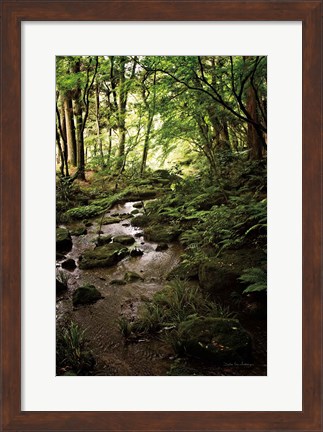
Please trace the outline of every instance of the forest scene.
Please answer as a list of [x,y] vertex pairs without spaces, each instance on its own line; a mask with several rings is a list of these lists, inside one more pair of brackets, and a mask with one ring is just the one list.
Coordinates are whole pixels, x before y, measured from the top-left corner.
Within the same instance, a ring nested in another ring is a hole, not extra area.
[[261,56],[66,56],[56,57],[56,374],[86,376],[226,376],[267,375],[267,57]]

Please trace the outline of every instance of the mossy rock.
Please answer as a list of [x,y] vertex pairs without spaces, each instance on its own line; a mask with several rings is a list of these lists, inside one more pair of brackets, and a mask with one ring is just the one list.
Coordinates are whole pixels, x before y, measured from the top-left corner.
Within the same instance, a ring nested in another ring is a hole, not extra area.
[[99,246],[93,250],[87,250],[80,256],[79,261],[79,269],[87,269],[99,267],[108,267],[112,266],[118,262],[125,257],[128,253],[128,249],[123,245],[119,243],[110,243],[110,244]]
[[68,252],[72,249],[72,241],[71,236],[69,232],[66,228],[57,228],[56,231],[56,251],[61,253]]
[[137,190],[133,191],[131,190],[126,193],[125,198],[130,201],[140,201],[145,199],[152,198],[156,197],[157,193],[157,191],[152,189],[149,189],[145,190]]
[[150,217],[146,215],[140,215],[133,217],[131,220],[131,225],[133,226],[142,227],[146,227],[150,224],[152,220],[151,217]]
[[219,364],[226,363],[237,363],[250,362],[252,357],[252,348],[250,335],[241,325],[238,320],[233,319],[197,317],[183,322],[179,325],[177,339],[174,346],[176,350],[179,354],[204,360],[208,360]]
[[128,235],[118,235],[113,238],[113,241],[119,243],[123,245],[132,245],[135,241],[135,240],[132,236]]
[[137,209],[135,209],[131,211],[132,216],[133,215],[135,215],[141,212]]
[[224,265],[223,266],[216,257],[216,259],[200,264],[198,274],[199,282],[202,289],[210,294],[224,291],[231,292],[237,289],[240,283],[238,279],[239,275],[234,269],[229,266]]
[[110,224],[119,223],[122,219],[120,217],[116,217],[110,216],[112,217],[105,217],[102,221],[102,225],[106,225]]
[[97,237],[96,242],[95,241],[96,246],[100,246],[105,245],[111,243],[112,239],[112,236],[110,235],[101,235]]
[[58,295],[58,296],[63,294],[63,293],[67,291],[68,287],[60,281],[57,278],[56,280],[56,295]]
[[76,236],[84,235],[87,234],[87,230],[85,225],[81,224],[80,224],[72,227],[70,231],[71,235]]
[[144,280],[142,276],[137,273],[129,271],[125,272],[124,281],[131,283],[137,281],[142,281]]
[[137,202],[133,204],[133,207],[137,209],[139,209],[143,207],[143,206],[142,202]]
[[146,240],[161,243],[168,243],[173,241],[177,239],[180,234],[180,231],[173,227],[166,227],[158,225],[154,225],[145,229],[144,235]]
[[102,298],[102,296],[100,292],[96,289],[94,285],[86,285],[76,289],[73,294],[72,301],[73,299],[73,304],[74,306],[81,305],[91,304]]
[[65,214],[68,218],[75,219],[85,219],[93,217],[103,212],[104,208],[105,207],[101,208],[103,207],[96,205],[92,204],[90,205],[82,206],[73,208],[67,211]]

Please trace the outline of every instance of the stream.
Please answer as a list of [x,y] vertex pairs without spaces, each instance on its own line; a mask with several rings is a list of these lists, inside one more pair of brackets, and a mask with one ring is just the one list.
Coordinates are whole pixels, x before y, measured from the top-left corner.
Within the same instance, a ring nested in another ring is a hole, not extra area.
[[[96,361],[96,375],[119,375],[124,376],[147,375],[165,375],[169,369],[172,361],[172,352],[160,338],[140,339],[136,342],[125,344],[125,340],[118,327],[117,320],[123,316],[131,320],[135,319],[138,313],[138,309],[145,300],[152,298],[153,294],[162,289],[168,273],[179,263],[181,254],[183,250],[180,244],[176,242],[169,243],[166,251],[156,252],[157,243],[146,241],[143,236],[142,229],[132,226],[129,218],[116,223],[101,226],[102,235],[132,235],[137,242],[133,245],[143,251],[143,255],[135,257],[128,256],[113,267],[82,270],[77,266],[74,271],[63,270],[60,265],[61,261],[56,262],[57,270],[66,272],[69,276],[68,283],[68,291],[61,296],[57,298],[56,309],[57,321],[69,319],[79,324],[80,328],[86,330],[86,336]],[[71,251],[66,254],[66,258],[72,258],[78,265],[78,258],[86,249],[95,247],[94,242],[97,237],[101,218],[91,220],[92,224],[87,230],[87,234],[79,236],[72,236],[73,246]],[[72,302],[72,295],[75,289],[86,284],[92,284],[99,290],[104,298],[91,305],[74,308]],[[133,201],[116,205],[104,215],[111,216],[129,214],[135,209]],[[127,271],[135,272],[141,275],[144,279],[122,285],[110,284],[111,280],[122,279]]]

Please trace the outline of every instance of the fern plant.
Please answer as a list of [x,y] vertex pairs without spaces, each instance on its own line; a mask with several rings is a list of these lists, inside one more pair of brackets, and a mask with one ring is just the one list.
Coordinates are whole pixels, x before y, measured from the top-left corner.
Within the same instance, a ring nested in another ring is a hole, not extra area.
[[259,292],[265,291],[267,288],[267,272],[262,269],[263,268],[257,267],[246,269],[243,273],[239,278],[240,281],[248,284],[247,288],[242,292],[244,293]]

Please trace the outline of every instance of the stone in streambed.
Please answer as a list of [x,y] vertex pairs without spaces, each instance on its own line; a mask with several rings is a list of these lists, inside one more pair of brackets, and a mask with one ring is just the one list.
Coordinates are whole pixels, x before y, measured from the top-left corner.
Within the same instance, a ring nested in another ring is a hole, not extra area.
[[57,228],[56,231],[56,251],[61,253],[68,252],[72,249],[72,241],[71,236],[69,232],[66,228]]
[[141,280],[142,281],[144,280],[142,276],[134,272],[128,271],[125,273],[124,280],[125,281],[130,283]]
[[56,295],[58,295],[58,296],[62,294],[67,291],[68,287],[60,281],[57,278],[56,281]]
[[73,271],[76,267],[76,263],[75,262],[72,258],[69,258],[67,259],[61,263],[62,268]]
[[94,285],[86,285],[76,289],[74,293],[72,298],[74,306],[81,305],[91,304],[102,298],[102,296],[100,292],[96,289]]
[[128,253],[128,249],[123,246],[122,244],[113,242],[106,245],[96,247],[94,250],[87,250],[80,256],[79,261],[79,269],[87,269],[99,267],[109,267],[115,264],[125,257]]
[[155,250],[158,252],[167,250],[168,248],[168,247],[167,243],[161,242],[163,243],[158,244]]
[[119,243],[123,245],[132,245],[135,241],[135,240],[132,236],[128,235],[118,235],[113,238],[113,241]]
[[71,235],[75,236],[79,236],[87,234],[87,230],[85,226],[86,225],[80,224],[75,226],[70,230]]

